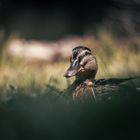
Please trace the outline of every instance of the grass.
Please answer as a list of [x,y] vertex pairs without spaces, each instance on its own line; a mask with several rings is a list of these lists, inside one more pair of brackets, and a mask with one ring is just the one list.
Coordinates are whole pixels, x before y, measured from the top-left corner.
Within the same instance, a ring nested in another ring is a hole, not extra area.
[[[140,107],[140,80],[134,80],[127,83],[122,91],[116,94],[110,99],[105,96],[96,102],[75,102],[70,99],[66,99],[59,95],[59,93],[73,82],[74,78],[67,80],[62,76],[69,65],[69,61],[65,60],[55,63],[30,63],[19,58],[12,58],[4,55],[1,59],[0,66],[0,139],[4,140],[14,139],[12,140],[23,139],[29,140],[34,139],[106,139],[139,139],[139,126],[140,122],[139,119],[140,115],[139,111]],[[97,74],[97,78],[120,77],[128,77],[138,75],[140,75],[140,60],[139,37],[133,39],[123,40],[117,40],[107,34],[103,33],[96,38],[92,37],[83,37],[81,41],[85,46],[89,46],[96,55],[99,66],[99,70]]]
[[[97,74],[97,78],[116,77],[126,77],[138,75],[140,74],[140,68],[139,70],[140,60],[140,42],[138,36],[137,38],[120,41],[115,39],[108,34],[102,33],[97,38],[91,37],[83,37],[81,40],[81,44],[82,44],[91,48],[92,50],[96,55],[99,67],[98,73]],[[63,77],[64,72],[65,72],[69,65],[69,60],[62,60],[55,63],[51,63],[33,62],[28,62],[28,60],[23,60],[19,58],[14,58],[10,57],[10,58],[4,54],[1,61],[0,66],[0,86],[2,87],[6,87],[11,84],[15,87],[28,87],[32,86],[32,84],[37,87],[44,88],[46,84],[50,84],[61,90],[65,89],[74,79],[74,78],[68,80]]]

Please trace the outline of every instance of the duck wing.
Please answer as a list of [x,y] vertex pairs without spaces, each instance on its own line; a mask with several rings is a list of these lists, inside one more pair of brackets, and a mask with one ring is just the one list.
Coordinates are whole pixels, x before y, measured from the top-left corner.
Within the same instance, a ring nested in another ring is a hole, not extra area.
[[[130,81],[136,79],[140,79],[140,76],[135,76],[137,77],[122,78],[116,78],[102,79],[94,80],[94,86],[95,94],[98,95],[102,95],[109,94],[107,95],[118,93],[116,94],[120,93],[124,93],[122,94],[128,93],[129,89],[135,88],[135,87],[130,86],[131,84],[130,85],[128,81]],[[134,90],[136,89],[132,89]]]
[[137,77],[122,78],[114,78],[102,79],[94,80],[94,85],[95,87],[101,85],[117,85],[122,83],[125,82],[136,79],[140,78],[140,76],[135,76]]

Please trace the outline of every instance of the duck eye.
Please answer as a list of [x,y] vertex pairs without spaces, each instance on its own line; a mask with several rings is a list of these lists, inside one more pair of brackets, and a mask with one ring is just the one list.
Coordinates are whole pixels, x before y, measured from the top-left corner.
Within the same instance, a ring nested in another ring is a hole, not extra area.
[[85,52],[85,55],[89,55],[90,53],[89,52]]
[[80,64],[82,57],[81,56],[79,58],[78,56],[78,61]]
[[76,59],[77,55],[77,52],[74,52],[73,55],[73,59]]
[[78,65],[78,61],[76,59],[74,62],[73,60],[72,66],[74,67]]
[[85,55],[88,55],[88,52],[85,52]]

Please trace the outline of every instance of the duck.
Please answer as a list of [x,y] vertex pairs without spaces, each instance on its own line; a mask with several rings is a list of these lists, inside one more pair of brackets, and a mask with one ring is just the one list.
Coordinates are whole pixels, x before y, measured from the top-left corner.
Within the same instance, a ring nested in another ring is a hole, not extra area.
[[109,93],[114,91],[119,90],[120,86],[119,85],[124,82],[137,78],[138,77],[122,78],[121,78],[95,79],[98,69],[98,65],[96,57],[88,47],[84,46],[76,46],[72,51],[72,53],[70,57],[70,65],[66,71],[64,75],[64,77],[69,78],[75,76],[75,80],[68,88],[63,91],[63,95],[69,96],[73,98],[75,100],[84,99],[90,99],[96,101],[96,96],[101,95],[105,93]]

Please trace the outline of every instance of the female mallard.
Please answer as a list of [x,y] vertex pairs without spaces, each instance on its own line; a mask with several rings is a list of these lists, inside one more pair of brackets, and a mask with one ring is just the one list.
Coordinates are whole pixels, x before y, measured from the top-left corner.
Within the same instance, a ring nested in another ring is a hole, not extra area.
[[96,57],[94,56],[89,48],[82,46],[78,46],[72,50],[72,54],[70,58],[70,66],[66,72],[64,76],[67,78],[74,76],[76,77],[76,79],[72,85],[65,91],[68,94],[72,94],[72,95],[75,100],[78,96],[78,98],[93,97],[95,100],[95,95],[93,87],[93,82],[95,78],[96,72],[97,74],[98,67]]
[[83,99],[88,98],[96,100],[96,94],[101,93],[106,93],[109,91],[113,91],[117,89],[119,89],[119,84],[126,81],[135,78],[116,79],[118,78],[107,79],[103,79],[95,80],[96,72],[97,74],[98,66],[97,61],[95,55],[93,55],[90,49],[84,46],[78,46],[72,50],[72,54],[70,58],[70,67],[69,67],[64,75],[67,78],[74,76],[76,77],[76,78],[72,85],[66,89],[63,93],[67,95],[73,96],[73,99],[77,99],[81,98]]

